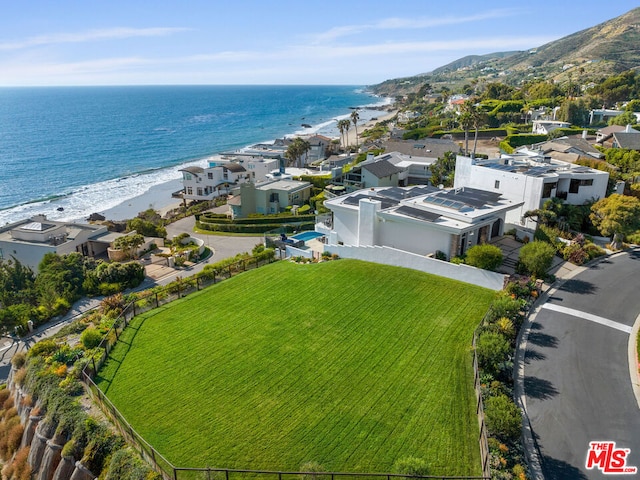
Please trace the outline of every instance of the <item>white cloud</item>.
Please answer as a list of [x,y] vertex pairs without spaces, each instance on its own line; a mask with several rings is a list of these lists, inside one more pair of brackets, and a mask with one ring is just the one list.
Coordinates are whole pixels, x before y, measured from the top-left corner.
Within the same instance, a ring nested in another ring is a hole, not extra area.
[[335,27],[325,32],[316,35],[312,38],[314,43],[321,43],[330,42],[339,38],[360,33],[365,31],[376,30],[421,29],[433,27],[460,24],[500,18],[515,15],[517,11],[514,9],[497,9],[477,14],[464,16],[463,15],[436,17],[400,18],[396,17],[386,18],[370,24],[349,25],[345,26]]
[[18,50],[36,46],[69,43],[80,43],[104,40],[118,39],[123,39],[135,37],[152,37],[165,36],[190,29],[182,28],[161,27],[151,28],[138,28],[117,27],[108,29],[92,30],[83,32],[69,33],[60,33],[31,37],[21,41],[0,43],[0,50]]

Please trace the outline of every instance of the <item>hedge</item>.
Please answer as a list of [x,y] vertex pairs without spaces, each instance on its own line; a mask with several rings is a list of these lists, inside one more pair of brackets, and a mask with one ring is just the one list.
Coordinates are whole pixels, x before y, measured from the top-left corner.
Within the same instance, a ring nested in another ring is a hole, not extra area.
[[315,220],[315,214],[301,215],[282,214],[274,215],[269,215],[245,218],[231,219],[226,217],[222,218],[215,216],[211,217],[207,214],[203,214],[196,220],[203,223],[225,225],[248,225],[294,223],[305,222]]
[[272,230],[283,229],[287,234],[297,230],[309,230],[313,229],[316,221],[299,223],[281,223],[259,224],[216,224],[197,221],[196,226],[198,229],[217,232],[242,233],[264,233]]
[[501,149],[508,153],[512,153],[515,148],[520,146],[529,145],[545,141],[548,139],[548,135],[536,134],[515,134],[513,135],[508,135],[500,144]]

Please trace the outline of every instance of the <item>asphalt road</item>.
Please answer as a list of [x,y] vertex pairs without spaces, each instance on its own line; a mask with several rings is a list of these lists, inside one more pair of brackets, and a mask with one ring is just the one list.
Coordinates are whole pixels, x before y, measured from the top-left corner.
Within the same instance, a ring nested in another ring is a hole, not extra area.
[[617,448],[629,449],[626,459],[626,466],[636,466],[640,470],[640,409],[632,387],[628,354],[631,328],[640,313],[640,249],[613,256],[584,271],[562,285],[540,309],[532,323],[526,350],[524,372],[524,385],[528,413],[533,433],[539,447],[543,472],[546,479],[579,479],[640,478],[640,473],[633,475],[604,474],[599,468],[587,469],[586,463],[590,442],[614,441]]

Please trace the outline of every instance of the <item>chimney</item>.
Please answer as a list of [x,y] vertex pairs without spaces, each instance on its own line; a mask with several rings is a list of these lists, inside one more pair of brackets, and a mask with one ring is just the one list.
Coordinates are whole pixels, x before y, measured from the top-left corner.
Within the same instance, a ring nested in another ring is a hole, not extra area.
[[588,133],[586,129],[584,129],[582,133],[582,139],[587,139],[587,135]]
[[632,128],[630,124],[627,124],[625,129],[624,132],[627,133],[631,133],[631,130]]

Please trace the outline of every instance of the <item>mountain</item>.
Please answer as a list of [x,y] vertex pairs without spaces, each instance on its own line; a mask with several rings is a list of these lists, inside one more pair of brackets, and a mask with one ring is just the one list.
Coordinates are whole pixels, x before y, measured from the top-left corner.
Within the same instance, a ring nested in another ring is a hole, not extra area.
[[373,92],[382,95],[397,95],[417,91],[422,84],[429,83],[435,87],[446,84],[450,89],[452,85],[461,85],[473,81],[496,81],[516,85],[526,80],[539,79],[552,80],[559,82],[573,81],[584,82],[610,74],[640,67],[640,6],[618,17],[530,50],[514,52],[500,52],[484,55],[474,55],[466,56],[430,72],[405,78],[388,80],[380,84],[369,87]]

